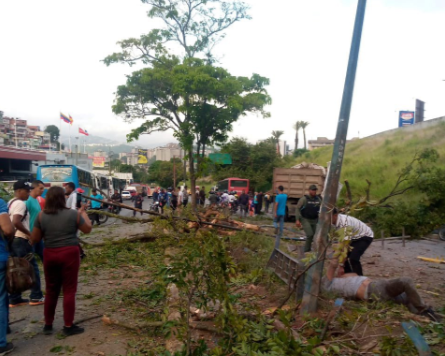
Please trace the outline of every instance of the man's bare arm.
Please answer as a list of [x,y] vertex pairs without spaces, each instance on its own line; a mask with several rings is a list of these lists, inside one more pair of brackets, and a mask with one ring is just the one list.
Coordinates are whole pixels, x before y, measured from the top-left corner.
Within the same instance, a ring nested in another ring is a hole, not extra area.
[[27,229],[25,227],[22,222],[22,218],[24,218],[20,215],[13,215],[13,220],[12,222],[15,228],[19,231],[20,231],[26,235],[29,236],[31,235],[30,231]]

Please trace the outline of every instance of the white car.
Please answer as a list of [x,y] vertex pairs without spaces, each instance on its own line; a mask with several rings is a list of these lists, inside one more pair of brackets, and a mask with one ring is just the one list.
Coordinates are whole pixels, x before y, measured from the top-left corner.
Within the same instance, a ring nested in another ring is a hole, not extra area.
[[131,193],[128,191],[122,191],[121,195],[122,197],[122,199],[131,199]]

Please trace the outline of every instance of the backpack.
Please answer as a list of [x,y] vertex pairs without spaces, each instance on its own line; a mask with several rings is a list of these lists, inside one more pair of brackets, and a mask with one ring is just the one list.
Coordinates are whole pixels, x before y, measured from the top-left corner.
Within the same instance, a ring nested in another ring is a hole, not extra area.
[[32,288],[34,286],[36,279],[34,269],[29,261],[33,258],[33,254],[29,252],[29,254],[22,258],[18,257],[8,257],[6,273],[6,288],[8,293],[15,294],[21,293]]

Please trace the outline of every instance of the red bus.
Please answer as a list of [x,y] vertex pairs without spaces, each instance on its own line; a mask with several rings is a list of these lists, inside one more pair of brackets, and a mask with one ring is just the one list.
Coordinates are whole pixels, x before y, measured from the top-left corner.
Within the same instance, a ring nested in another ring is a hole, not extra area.
[[245,193],[249,193],[250,187],[250,181],[247,179],[238,178],[232,177],[234,178],[228,178],[218,182],[217,185],[218,191],[222,192],[226,190],[229,192],[234,191],[238,192],[237,193],[237,194],[241,194],[244,190]]

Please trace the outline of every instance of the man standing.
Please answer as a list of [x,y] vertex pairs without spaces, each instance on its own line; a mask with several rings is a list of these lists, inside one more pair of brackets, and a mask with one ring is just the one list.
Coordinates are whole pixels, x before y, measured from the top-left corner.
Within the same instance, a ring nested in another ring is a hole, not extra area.
[[199,192],[200,205],[204,207],[205,205],[206,197],[205,188],[203,185],[201,189]]
[[269,213],[270,197],[270,196],[267,192],[264,197],[265,203],[265,213],[267,214]]
[[[123,200],[121,195],[118,190],[114,190],[114,194],[111,197],[111,199],[112,203],[123,204]],[[119,214],[121,210],[121,207],[119,206],[113,206],[113,211],[117,214]]]
[[68,182],[65,187],[65,195],[69,196],[68,197],[66,203],[66,207],[73,210],[77,210],[77,194],[75,190],[76,188],[74,183],[72,182]]
[[13,350],[14,348],[12,343],[7,343],[7,332],[10,332],[8,324],[9,319],[8,314],[8,295],[6,287],[6,272],[8,256],[9,256],[8,249],[8,241],[12,240],[14,235],[15,230],[8,214],[8,208],[4,200],[0,198],[0,354],[6,354]]
[[248,210],[249,201],[249,197],[245,192],[244,190],[243,190],[238,200],[239,200],[240,208],[240,213],[241,217],[246,217]]
[[259,192],[257,196],[257,210],[256,214],[259,215],[261,213],[263,205],[263,193],[261,192]]
[[[102,195],[98,193],[96,189],[92,189],[92,194],[91,196],[92,198],[100,200],[101,201],[90,200],[89,205],[90,203],[91,208],[95,210],[100,210],[102,205],[102,202],[100,202],[104,199]],[[95,213],[96,214],[93,214],[92,226],[96,222],[98,226],[100,226],[99,215],[100,214]]]
[[284,192],[284,187],[280,185],[278,188],[278,194],[276,197],[274,207],[274,221],[275,231],[277,235],[278,233],[278,223],[279,225],[279,236],[281,237],[283,234],[284,224],[284,220],[286,212],[287,196]]
[[183,191],[183,202],[182,202],[184,209],[187,206],[189,197],[189,193],[186,185],[185,184]]
[[[141,193],[138,193],[134,200],[134,207],[138,209],[142,209],[143,202],[143,198]],[[133,210],[133,217],[137,216],[136,215],[136,211]],[[140,213],[142,217],[143,213],[142,210]]]
[[153,193],[152,195],[153,203],[157,202],[159,197],[159,188],[155,188]]
[[316,185],[311,185],[309,188],[309,195],[306,195],[299,199],[298,203],[296,207],[296,226],[299,228],[303,227],[304,231],[306,235],[306,242],[304,248],[304,252],[310,252],[317,225],[319,216],[320,206],[321,208],[322,199],[317,193],[318,189]]
[[179,186],[178,191],[178,207],[182,207],[184,198],[184,192]]
[[337,230],[342,228],[347,229],[352,229],[351,233],[347,234],[345,238],[351,240],[347,257],[345,261],[340,261],[340,275],[343,273],[355,273],[360,276],[364,276],[360,259],[373,240],[374,234],[370,227],[361,221],[353,217],[338,213],[337,209],[334,209],[332,213],[332,223]]
[[[32,190],[31,191],[28,199],[27,199],[25,204],[29,214],[29,222],[30,232],[32,231],[36,219],[41,210],[41,206],[39,203],[38,198],[43,194],[44,190],[44,185],[42,181],[38,180],[34,180],[31,185]],[[44,245],[42,239],[41,241],[33,246],[34,251],[39,257],[43,263],[43,251]]]
[[25,203],[29,196],[30,188],[27,182],[21,180],[14,183],[13,187],[14,191],[14,198],[10,200],[8,204],[10,219],[16,230],[12,244],[11,255],[15,257],[24,257],[30,253],[32,256],[30,262],[34,269],[36,279],[33,288],[31,289],[30,300],[23,299],[21,293],[15,294],[11,294],[9,298],[9,307],[14,307],[27,304],[34,306],[44,304],[44,298],[41,289],[39,268],[33,255],[33,250],[29,242],[30,234],[29,227],[30,215]]

